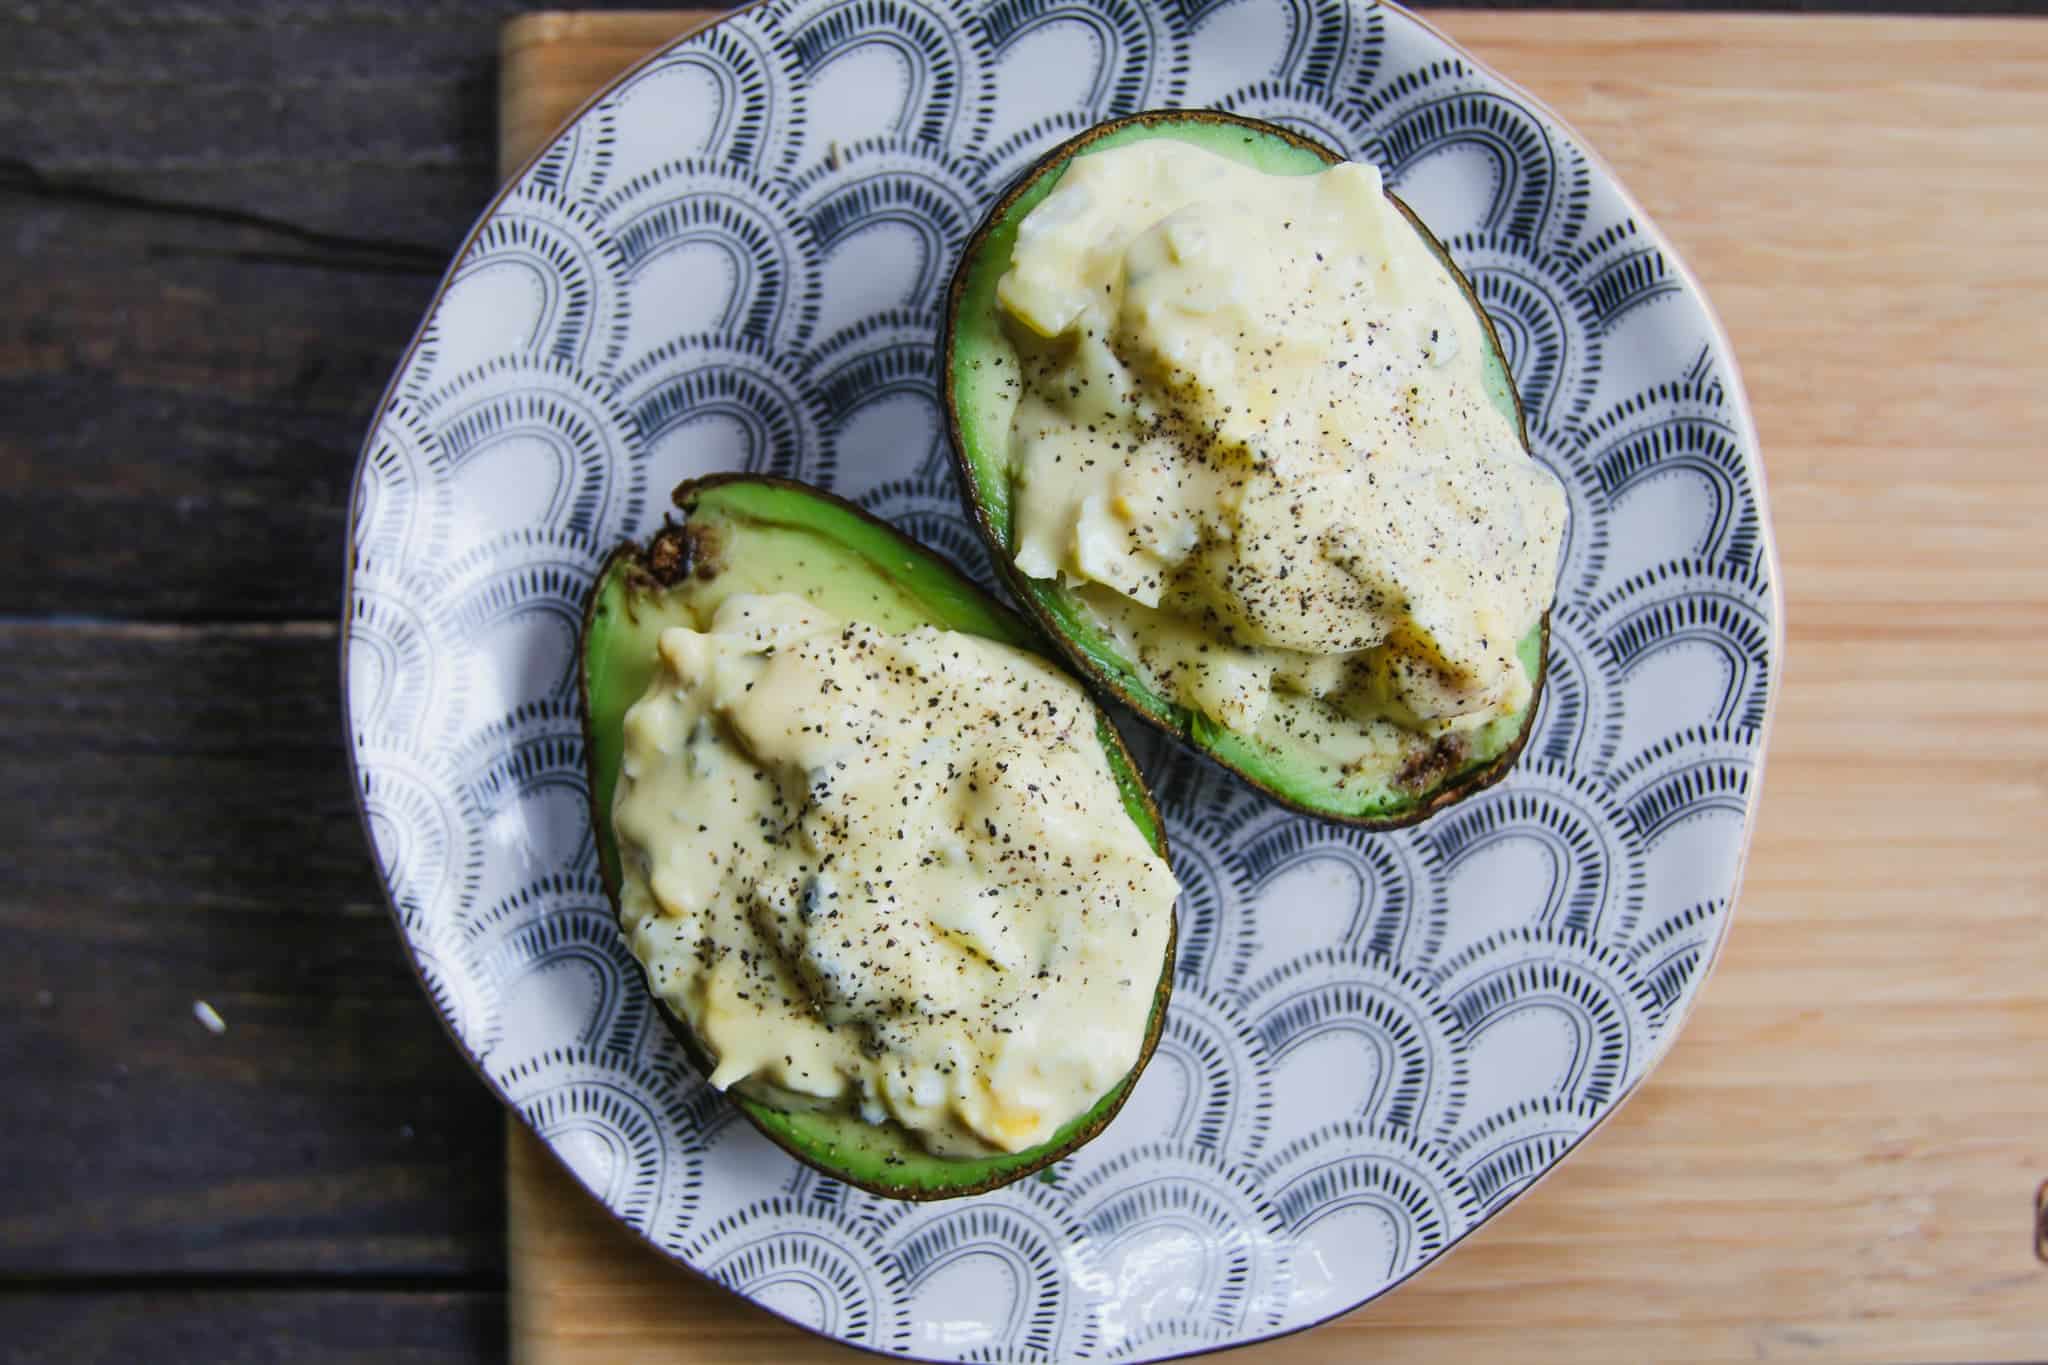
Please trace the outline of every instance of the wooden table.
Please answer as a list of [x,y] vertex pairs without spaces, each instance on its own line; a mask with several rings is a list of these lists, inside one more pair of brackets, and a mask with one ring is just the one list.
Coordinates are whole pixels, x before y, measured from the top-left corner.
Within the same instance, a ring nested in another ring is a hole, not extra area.
[[[501,1116],[447,1043],[404,963],[365,856],[337,741],[336,624],[346,492],[360,435],[443,267],[493,185],[497,25],[518,3],[144,7],[92,0],[0,13],[0,559],[0,1002],[0,1064],[10,1084],[0,1156],[0,1361],[493,1361],[507,1352]],[[2029,1258],[2026,1201],[2044,1175],[2048,714],[2044,334],[2035,309],[2048,283],[2048,23],[1896,28],[1821,20],[1756,31],[1709,20],[1522,18],[1480,38],[1481,15],[1440,16],[1575,120],[1677,237],[1728,320],[1760,413],[1786,563],[1792,649],[1758,848],[1726,963],[1669,1064],[1617,1122],[1531,1200],[1406,1291],[1296,1350],[1387,1359],[1569,1350],[1589,1360],[1743,1355],[1957,1360],[2048,1356],[2048,1271]],[[632,1338],[590,1332],[593,1302],[679,1360],[786,1358],[790,1335],[629,1256],[580,1202],[516,1174],[525,1340],[580,1324],[553,1358],[603,1359]],[[1595,33],[1574,67],[1548,64],[1557,32]],[[674,1342],[676,1298],[704,1309],[687,1353]],[[1719,116],[1766,109],[1770,139]],[[1794,174],[1761,174],[1767,141]]]

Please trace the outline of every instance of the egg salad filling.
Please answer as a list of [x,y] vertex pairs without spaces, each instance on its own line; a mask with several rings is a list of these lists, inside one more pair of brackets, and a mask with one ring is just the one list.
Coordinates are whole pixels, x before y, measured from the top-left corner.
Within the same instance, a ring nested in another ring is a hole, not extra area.
[[1488,393],[1489,334],[1451,272],[1391,200],[1372,165],[1346,162],[1312,175],[1271,175],[1175,138],[1150,138],[1083,154],[1022,222],[996,301],[1020,360],[1011,430],[1012,555],[1023,574],[1061,581],[1156,692],[1232,730],[1312,752],[1347,781],[1384,783],[1431,747],[1528,706],[1533,682],[1516,649],[1551,603],[1567,515],[1563,489],[1525,451],[1502,384]]
[[1097,732],[1098,710],[1074,682],[1031,654],[977,636],[927,627],[896,634],[835,618],[793,594],[738,594],[721,602],[708,630],[663,631],[655,677],[628,715],[613,819],[622,855],[621,914],[628,941],[657,994],[688,1026],[716,1064],[709,1080],[783,1107],[839,1108],[903,1125],[934,1155],[967,1157],[1026,1150],[1087,1111],[1137,1064],[1162,970],[1177,886],[1170,868],[1129,817]]

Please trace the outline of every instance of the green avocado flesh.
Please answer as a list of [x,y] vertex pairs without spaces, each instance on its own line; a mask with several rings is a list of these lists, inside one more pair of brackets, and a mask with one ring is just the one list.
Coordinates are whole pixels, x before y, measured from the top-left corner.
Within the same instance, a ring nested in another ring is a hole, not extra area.
[[[622,869],[610,817],[622,757],[625,713],[642,696],[657,668],[657,639],[668,627],[708,628],[720,602],[737,593],[796,593],[837,616],[898,632],[929,625],[968,632],[1042,654],[1036,634],[940,558],[831,494],[783,480],[726,475],[683,485],[674,496],[686,520],[662,532],[649,547],[622,546],[605,564],[591,594],[581,644],[582,693],[594,830],[603,878],[616,906]],[[798,1159],[849,1183],[892,1198],[929,1199],[979,1193],[1037,1171],[1095,1136],[1120,1107],[1159,1036],[1171,983],[1172,933],[1138,1066],[1088,1110],[1037,1148],[984,1158],[946,1159],[927,1153],[909,1132],[893,1122],[876,1126],[844,1112],[776,1107],[753,1097],[733,1095],[744,1115]],[[1097,730],[1130,818],[1163,855],[1166,846],[1156,808],[1106,716]],[[681,1020],[663,1007],[663,1013],[701,1064],[702,1051]]]
[[[1157,692],[1080,599],[1054,580],[1030,579],[1014,566],[1010,477],[1010,423],[1022,378],[1017,354],[997,310],[996,288],[1011,261],[1020,222],[1053,190],[1073,157],[1146,138],[1173,137],[1274,175],[1310,175],[1341,159],[1334,153],[1278,127],[1204,110],[1134,115],[1096,128],[1055,150],[1006,193],[970,240],[951,285],[944,340],[946,405],[956,460],[971,511],[1006,579],[1079,670],[1116,694],[1145,719],[1195,746],[1279,800],[1300,810],[1368,827],[1389,828],[1413,822],[1502,775],[1520,750],[1542,690],[1547,618],[1518,643],[1518,654],[1534,683],[1528,706],[1465,735],[1464,753],[1432,766],[1419,784],[1345,782],[1318,753],[1272,728],[1249,734],[1233,731]],[[1489,342],[1485,381],[1490,400],[1527,432],[1499,339],[1470,286],[1440,243],[1397,198],[1402,213],[1450,270],[1484,325]]]

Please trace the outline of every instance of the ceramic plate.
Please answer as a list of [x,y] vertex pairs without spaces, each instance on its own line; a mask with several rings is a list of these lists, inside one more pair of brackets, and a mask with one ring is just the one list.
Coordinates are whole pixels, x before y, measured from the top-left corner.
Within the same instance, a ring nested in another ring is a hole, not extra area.
[[[1723,937],[1745,847],[1779,649],[1772,560],[1754,435],[1730,352],[1695,284],[1612,176],[1546,111],[1401,10],[1326,0],[770,0],[651,57],[586,109],[489,210],[453,267],[379,414],[356,481],[344,656],[348,723],[362,808],[402,934],[436,1005],[480,1072],[605,1207],[658,1249],[794,1321],[857,1346],[937,1360],[1156,1359],[1280,1334],[1339,1314],[1401,1283],[1510,1203],[1615,1108],[1667,1048]],[[1036,153],[1108,115],[1206,105],[1288,124],[1381,167],[1470,272],[1509,349],[1537,452],[1569,485],[1573,513],[1540,719],[1511,778],[1416,829],[1371,836],[1283,812],[1228,776],[1133,730],[1167,816],[1184,894],[1177,988],[1163,1041],[1127,1108],[1105,1135],[1045,1175],[978,1199],[922,1205],[878,1201],[804,1169],[768,1143],[695,1076],[654,1014],[598,884],[586,804],[572,661],[582,599],[607,549],[656,528],[680,479],[740,468],[822,481],[989,578],[945,458],[936,402],[938,303],[958,251],[983,210]]]

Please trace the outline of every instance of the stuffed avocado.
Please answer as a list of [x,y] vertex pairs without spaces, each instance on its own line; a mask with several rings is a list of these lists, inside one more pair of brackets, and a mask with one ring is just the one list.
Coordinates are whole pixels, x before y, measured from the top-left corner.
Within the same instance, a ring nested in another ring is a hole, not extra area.
[[[674,495],[683,519],[605,562],[589,599],[579,656],[592,814],[603,879],[664,1014],[694,1060],[765,1135],[811,1166],[879,1195],[922,1200],[984,1192],[1042,1168],[1095,1136],[1118,1110],[1155,1047],[1170,992],[1175,924],[1161,821],[1115,730],[1074,682],[1040,655],[1031,630],[938,557],[842,500],[799,483],[724,475],[684,484]],[[1122,1031],[1087,1027],[1089,1010],[1115,1015]]]
[[944,402],[957,465],[971,514],[1014,591],[1078,669],[1145,717],[1296,809],[1372,828],[1411,823],[1500,777],[1520,751],[1537,707],[1565,510],[1562,488],[1530,457],[1519,404],[1493,324],[1439,241],[1363,167],[1287,130],[1220,113],[1187,111],[1140,114],[1099,126],[1052,151],[1000,198],[968,243],[951,283],[942,341]]

